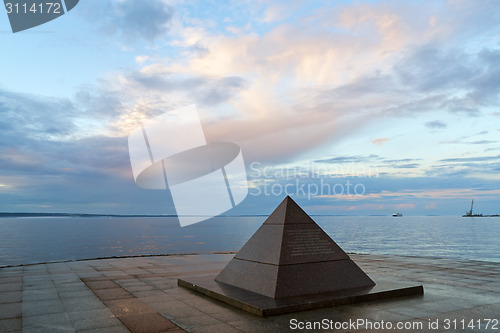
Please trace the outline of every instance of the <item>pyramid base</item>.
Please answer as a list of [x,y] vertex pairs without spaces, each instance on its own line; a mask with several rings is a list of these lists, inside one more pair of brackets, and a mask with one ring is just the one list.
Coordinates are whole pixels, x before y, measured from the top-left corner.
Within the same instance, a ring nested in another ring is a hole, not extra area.
[[423,285],[416,285],[404,284],[398,281],[377,281],[377,285],[370,287],[352,289],[334,292],[303,296],[297,296],[278,299],[274,299],[239,288],[215,281],[215,275],[194,276],[183,279],[178,279],[178,285],[195,291],[230,305],[258,316],[262,317],[315,309],[390,298],[414,295],[423,295]]
[[273,299],[299,296],[307,294],[318,294],[356,288],[371,287],[376,284],[361,269],[353,260],[333,260],[322,262],[312,262],[289,265],[272,265],[254,261],[242,260],[235,257],[223,269],[216,278],[216,281],[247,290]]

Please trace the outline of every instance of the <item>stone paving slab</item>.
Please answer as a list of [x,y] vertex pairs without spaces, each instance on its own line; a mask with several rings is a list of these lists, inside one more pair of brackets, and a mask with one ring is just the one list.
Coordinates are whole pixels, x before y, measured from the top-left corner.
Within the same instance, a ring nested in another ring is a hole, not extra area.
[[[350,254],[351,258],[375,281],[390,278],[424,284],[425,292],[423,296],[407,297],[341,306],[261,318],[177,286],[177,279],[211,275],[220,271],[234,254],[200,254],[91,260],[0,268],[0,332],[231,332],[312,332],[316,331],[355,332],[500,332],[500,312],[500,263],[432,258]],[[328,323],[332,329],[318,329],[302,330],[298,328],[323,324]],[[376,326],[390,322],[394,329],[381,329]],[[345,326],[358,320],[362,326]],[[406,329],[395,329],[398,324],[409,325]],[[486,330],[487,319],[493,319]],[[338,330],[335,325],[345,325]],[[467,327],[472,321],[475,327]]]

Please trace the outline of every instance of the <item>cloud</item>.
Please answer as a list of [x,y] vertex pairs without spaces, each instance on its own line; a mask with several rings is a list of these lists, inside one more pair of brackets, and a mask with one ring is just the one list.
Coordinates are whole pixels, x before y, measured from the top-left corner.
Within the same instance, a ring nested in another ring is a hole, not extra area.
[[[123,136],[137,125],[137,121],[194,101],[199,104],[207,139],[212,141],[229,140],[240,144],[249,160],[268,162],[290,161],[310,149],[353,135],[372,122],[393,117],[414,117],[422,113],[444,110],[476,115],[482,112],[486,99],[474,93],[486,84],[496,87],[495,80],[489,77],[488,70],[498,61],[496,52],[485,47],[469,51],[463,50],[461,40],[466,32],[461,25],[466,20],[471,26],[482,13],[474,9],[466,11],[470,4],[447,3],[438,5],[408,4],[391,5],[381,4],[342,5],[307,11],[292,22],[286,20],[267,25],[228,34],[211,28],[192,24],[176,29],[175,39],[169,45],[180,50],[181,57],[152,59],[140,70],[116,75],[106,86],[130,101],[115,126]],[[387,142],[388,138],[377,138],[373,143],[378,146]],[[258,4],[258,13],[275,10]],[[480,5],[485,9],[494,5],[489,3]],[[438,129],[439,123],[425,125]],[[414,12],[420,12],[419,19],[415,18]],[[448,17],[452,11],[457,17]]]
[[91,2],[81,8],[87,18],[93,23],[97,25],[100,32],[110,35],[118,35],[126,41],[134,41],[145,40],[152,41],[163,35],[169,30],[169,26],[174,12],[173,8],[161,0],[135,1],[137,0],[111,0],[113,1]]
[[[93,129],[94,124],[99,125],[98,113],[102,114],[102,119],[114,119],[117,113],[107,106],[114,105],[114,101],[107,103],[105,97],[100,97],[96,99],[92,97],[85,98],[79,97],[73,101],[65,99],[46,98],[25,94],[19,94],[0,90],[0,118],[9,124],[9,128],[0,132],[0,169],[3,174],[44,175],[52,175],[62,172],[89,172],[120,177],[124,175],[124,170],[128,170],[128,152],[125,138],[109,137],[97,134],[103,128]],[[92,111],[93,106],[102,103],[101,108]]]
[[426,44],[415,49],[411,50],[404,60],[395,66],[395,70],[401,83],[407,86],[411,86],[422,92],[437,91],[451,89],[460,89],[465,87],[467,81],[476,76],[473,63],[468,55],[460,49],[446,48],[436,45]]
[[282,20],[285,16],[288,9],[289,11],[289,7],[284,5],[273,5],[266,9],[264,13],[264,17],[262,18],[262,22],[266,22],[267,23]]
[[[409,51],[394,67],[398,81],[402,83],[403,87],[410,88],[419,93],[434,94],[433,109],[464,113],[470,116],[477,116],[484,107],[496,105],[498,98],[497,90],[500,86],[500,82],[492,67],[497,61],[483,56],[484,52],[498,52],[498,50],[492,50],[486,47],[475,52],[467,52],[462,49],[456,48],[451,45],[434,45],[430,44]],[[440,93],[444,91],[448,91],[448,96]],[[429,107],[421,105],[424,110]]]
[[179,92],[183,92],[190,95],[193,101],[202,106],[212,106],[217,105],[225,101],[246,87],[246,81],[241,77],[235,76],[219,77],[201,76],[177,77],[171,73],[166,72],[162,73],[152,73],[145,67],[142,71],[129,73],[123,78],[127,81],[128,89],[132,89],[146,93],[150,93],[154,91],[160,92],[164,94],[169,94]]
[[368,156],[337,156],[332,158],[317,160],[313,161],[316,163],[325,163],[329,164],[346,163],[358,163],[374,161],[381,159],[378,155],[372,154]]
[[370,193],[363,195],[321,195],[317,198],[328,198],[345,200],[350,201],[373,200],[380,199],[397,199],[401,200],[414,199],[468,199],[472,197],[481,197],[488,198],[486,197],[494,198],[500,195],[500,190],[496,189],[492,190],[470,189],[462,188],[445,188],[443,189],[413,190],[394,191],[383,191],[375,193]]
[[457,158],[453,158],[441,159],[440,162],[482,162],[499,160],[500,159],[500,155],[496,155],[498,156],[485,156],[469,157]]
[[435,121],[430,121],[425,123],[425,125],[427,128],[434,129],[443,129],[447,127],[446,123],[445,123],[441,121],[437,120]]
[[417,159],[407,158],[405,159],[387,159],[382,161],[385,163],[404,163],[416,161],[420,161],[422,159]]
[[416,205],[413,203],[403,203],[395,205],[396,210],[397,209],[401,209],[410,210],[415,209]]
[[54,138],[69,135],[76,129],[72,120],[76,114],[76,110],[70,100],[66,99],[53,100],[49,98],[32,96],[25,94],[14,93],[0,89],[0,127],[4,129],[0,134],[0,145],[7,145],[20,139]]
[[409,164],[393,165],[392,167],[396,168],[411,169],[417,168],[421,165],[420,164],[414,163],[407,163]]
[[372,140],[371,139],[371,143],[377,146],[381,146],[390,140],[389,138],[377,138]]
[[467,144],[480,145],[492,144],[497,143],[497,141],[489,140],[478,140],[480,141],[467,142]]
[[470,140],[479,137],[477,136],[482,136],[486,135],[490,132],[486,130],[484,130],[477,133],[474,133],[469,135],[465,135],[457,139],[446,141],[441,142],[439,143],[446,144],[456,144],[477,145],[485,145],[497,143],[497,141],[493,140],[478,140],[470,141]]
[[[318,35],[316,25],[296,26],[288,24],[282,24],[257,38],[251,33],[230,37],[192,29],[184,29],[183,39],[176,44],[186,46],[187,55],[176,62],[159,62],[142,70],[133,77],[126,76],[122,90],[126,96],[144,96],[144,89],[135,89],[139,83],[144,87],[159,87],[163,95],[169,94],[169,100],[175,100],[181,91],[192,90],[183,94],[210,107],[222,101],[227,103],[227,117],[223,118],[224,122],[210,121],[205,124],[207,137],[213,140],[230,139],[241,144],[251,157],[260,160],[272,160],[290,158],[325,141],[341,137],[370,121],[369,112],[381,106],[380,87],[384,87],[385,76],[371,75],[370,81],[363,73],[385,58],[379,54],[386,46],[371,42],[370,33],[357,40],[327,29]],[[199,90],[206,78],[224,77],[223,81],[212,80],[204,91]],[[204,45],[207,51],[202,55],[190,50],[193,45]],[[153,98],[160,102],[160,97],[152,97],[154,92],[148,90],[148,103]],[[383,13],[377,12],[370,20],[381,20]],[[164,78],[169,76],[176,79],[169,86]],[[290,138],[303,138],[290,146]],[[356,71],[346,71],[352,64],[356,64]],[[144,98],[138,97],[138,104],[144,105]],[[339,77],[340,72],[347,73],[346,79]],[[348,113],[354,115],[358,112],[351,120],[345,117]],[[385,29],[379,21],[378,28]],[[359,94],[365,94],[361,100]],[[321,19],[331,21],[326,17]]]
[[[6,92],[2,92],[0,112],[0,117],[9,121],[12,126],[6,131],[0,131],[0,211],[48,211],[103,213],[135,213],[140,212],[161,214],[174,213],[168,191],[147,193],[135,186],[130,167],[126,137],[112,137],[75,133],[83,130],[79,124],[73,123],[74,115],[67,115],[68,110],[60,105],[70,105],[64,100],[45,100],[37,97]],[[52,130],[44,132],[45,127]]]

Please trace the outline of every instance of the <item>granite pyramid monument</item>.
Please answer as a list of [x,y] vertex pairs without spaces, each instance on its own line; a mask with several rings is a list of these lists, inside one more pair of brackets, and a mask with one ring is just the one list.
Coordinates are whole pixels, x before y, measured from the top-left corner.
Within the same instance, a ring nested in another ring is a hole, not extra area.
[[286,197],[281,203],[236,255],[218,275],[216,281],[243,289],[275,299],[296,296],[308,295],[357,288],[369,287],[376,285],[348,256],[290,197]]
[[328,235],[288,196],[276,209],[241,249],[220,272],[189,276],[178,279],[178,285],[197,292],[259,316],[266,316],[389,298],[423,294],[423,286],[392,279],[377,279],[376,285]]

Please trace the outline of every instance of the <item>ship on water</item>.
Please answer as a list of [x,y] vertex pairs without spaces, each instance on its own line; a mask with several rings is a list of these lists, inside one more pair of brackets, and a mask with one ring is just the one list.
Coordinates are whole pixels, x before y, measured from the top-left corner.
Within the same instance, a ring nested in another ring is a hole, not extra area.
[[463,217],[500,217],[500,215],[488,215],[478,214],[474,214],[473,211],[474,200],[472,200],[471,207],[470,211],[466,211],[466,214],[464,215],[461,216]]

